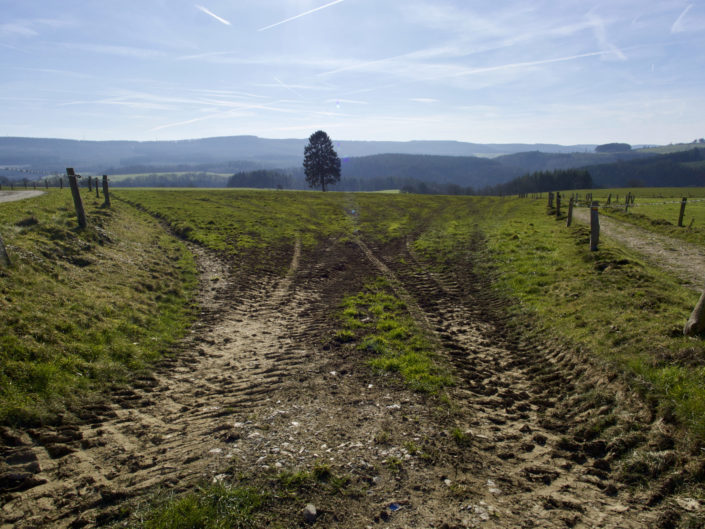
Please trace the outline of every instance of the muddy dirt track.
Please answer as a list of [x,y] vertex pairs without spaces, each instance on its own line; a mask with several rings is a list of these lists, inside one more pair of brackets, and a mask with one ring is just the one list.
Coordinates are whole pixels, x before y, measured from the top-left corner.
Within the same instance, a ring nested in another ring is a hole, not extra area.
[[[662,235],[601,215],[599,219],[601,233],[644,256],[645,258],[683,280],[686,287],[699,292],[703,290],[705,274],[705,249],[694,244]],[[575,219],[586,224],[590,223],[590,212],[588,208],[576,208],[573,214]]]
[[[348,494],[303,498],[284,527],[301,525],[300,510],[308,500],[317,504],[317,527],[363,527],[612,528],[669,527],[688,511],[699,512],[700,504],[693,499],[673,497],[662,474],[626,478],[617,471],[629,449],[646,447],[673,467],[678,459],[670,432],[615,382],[573,352],[514,338],[504,317],[502,302],[491,295],[486,280],[472,274],[472,247],[458,268],[435,275],[413,252],[408,240],[378,246],[369,241],[329,241],[304,249],[298,240],[272,254],[271,273],[246,274],[213,254],[197,248],[201,277],[201,317],[172,359],[164,360],[154,374],[136,379],[132,388],[113,391],[111,401],[81,410],[81,418],[56,427],[22,431],[2,428],[0,528],[91,527],[116,522],[158,486],[179,492],[199,483],[230,479],[237,474],[265,475],[327,463],[334,474],[349,476]],[[338,325],[333,316],[343,295],[359,291],[367,280],[381,275],[388,277],[416,320],[432,332],[442,358],[450,364],[458,383],[450,391],[450,403],[407,390],[393,377],[373,374],[365,364],[366,353],[331,339]],[[607,418],[616,425],[609,440],[596,437],[594,426]],[[289,268],[284,277],[274,271]],[[629,486],[641,480],[648,486]]]
[[41,191],[34,190],[30,191],[0,191],[0,203],[9,202],[31,198],[42,195],[45,192]]

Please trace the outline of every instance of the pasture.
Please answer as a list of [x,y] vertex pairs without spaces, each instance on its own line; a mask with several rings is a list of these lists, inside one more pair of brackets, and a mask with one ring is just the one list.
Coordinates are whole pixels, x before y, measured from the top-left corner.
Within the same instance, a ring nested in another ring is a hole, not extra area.
[[[14,264],[0,271],[3,319],[2,416],[6,440],[33,427],[32,450],[47,450],[41,473],[16,485],[25,491],[6,497],[5,514],[60,528],[78,503],[61,501],[62,489],[93,481],[84,494],[99,498],[87,511],[91,519],[137,527],[177,527],[186,520],[203,519],[203,527],[296,525],[306,502],[324,506],[317,523],[356,527],[394,516],[398,525],[442,523],[444,513],[457,512],[479,490],[504,479],[465,522],[492,511],[509,528],[541,498],[537,514],[547,527],[564,527],[561,511],[589,526],[598,522],[607,502],[632,502],[604,527],[639,527],[645,518],[655,522],[670,503],[645,504],[666,483],[679,482],[663,495],[678,498],[701,495],[699,449],[705,439],[704,341],[684,338],[680,331],[698,297],[656,266],[609,240],[590,253],[587,228],[548,216],[544,199],[238,190],[115,190],[109,211],[87,199],[89,228],[77,231],[67,191],[54,190],[37,200],[0,205],[0,229]],[[66,471],[65,458],[93,463]],[[695,523],[697,513],[682,511],[682,523]]]

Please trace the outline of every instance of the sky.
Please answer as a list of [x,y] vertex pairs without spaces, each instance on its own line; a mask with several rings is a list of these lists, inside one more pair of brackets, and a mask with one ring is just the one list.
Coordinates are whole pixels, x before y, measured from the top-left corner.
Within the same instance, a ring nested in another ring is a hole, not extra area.
[[664,144],[691,141],[705,136],[705,1],[659,0],[562,1],[357,0],[0,0],[0,136],[47,137],[93,140],[171,140],[251,134],[268,138],[306,138],[321,128],[335,140],[452,140],[482,143],[518,143],[598,144],[617,141],[635,144]]

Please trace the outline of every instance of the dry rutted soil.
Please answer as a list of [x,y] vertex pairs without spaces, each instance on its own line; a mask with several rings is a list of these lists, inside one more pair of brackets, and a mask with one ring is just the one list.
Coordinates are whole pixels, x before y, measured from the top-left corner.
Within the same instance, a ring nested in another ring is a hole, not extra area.
[[[319,494],[313,489],[287,505],[291,516],[280,520],[282,527],[302,525],[301,507],[315,502],[319,527],[641,527],[666,525],[679,517],[675,504],[655,487],[629,488],[616,475],[621,457],[632,447],[656,442],[650,432],[601,439],[591,433],[600,421],[647,424],[650,418],[633,414],[623,398],[570,353],[511,339],[504,327],[501,303],[490,295],[486,283],[464,267],[433,275],[403,240],[383,247],[363,242],[331,240],[313,249],[302,249],[299,242],[272,254],[271,273],[245,274],[231,271],[226,262],[200,249],[202,317],[172,359],[164,361],[154,374],[135,379],[131,389],[114,391],[110,401],[82,410],[80,422],[27,431],[2,429],[0,527],[92,527],[119,521],[157,486],[183,491],[198,483],[267,476],[324,465],[345,479],[340,494]],[[365,364],[368,353],[332,339],[338,324],[334,317],[343,295],[359,292],[366,280],[385,275],[417,321],[434,335],[442,361],[448,362],[458,383],[449,391],[450,402],[409,391],[393,376],[374,374]],[[653,452],[667,457],[674,445],[662,431]]]

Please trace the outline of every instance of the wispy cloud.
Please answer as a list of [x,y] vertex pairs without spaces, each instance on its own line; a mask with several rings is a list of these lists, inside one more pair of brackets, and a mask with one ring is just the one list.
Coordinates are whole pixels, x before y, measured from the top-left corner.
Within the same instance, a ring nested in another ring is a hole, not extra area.
[[275,27],[294,20],[308,15],[313,13],[340,3],[345,0],[335,0],[331,2],[324,5],[307,11],[286,19],[264,27],[258,29],[258,31],[264,31]]
[[693,8],[693,4],[689,4],[681,13],[672,25],[670,29],[671,33],[679,33],[685,31],[684,24],[683,26],[683,21],[688,12]]
[[439,102],[439,100],[434,98],[410,98],[409,101],[420,103],[429,104],[435,103]]
[[286,84],[278,78],[279,77],[273,76],[274,80],[282,87],[290,91],[296,95],[299,99],[303,99],[303,96],[291,86]]
[[588,13],[587,18],[592,27],[595,36],[601,49],[610,53],[604,55],[611,55],[621,60],[626,60],[626,57],[622,51],[607,39],[607,30],[605,21],[601,18],[593,13]]
[[337,98],[333,99],[327,99],[324,103],[349,104],[363,105],[367,105],[370,103],[367,101],[355,100],[340,98]]
[[211,11],[203,6],[196,4],[195,7],[204,13],[208,15],[225,25],[230,26],[231,24],[229,21],[215,14]]
[[38,32],[33,29],[28,25],[20,23],[9,23],[0,25],[0,34],[11,34],[26,37],[30,37],[38,35]]
[[135,58],[149,58],[162,57],[166,56],[166,52],[157,49],[141,48],[126,46],[111,45],[88,43],[63,43],[62,46],[69,49],[78,50],[92,53],[96,53]]

